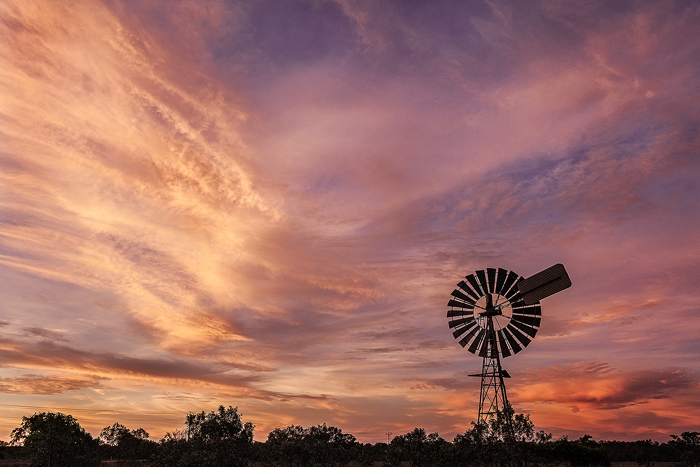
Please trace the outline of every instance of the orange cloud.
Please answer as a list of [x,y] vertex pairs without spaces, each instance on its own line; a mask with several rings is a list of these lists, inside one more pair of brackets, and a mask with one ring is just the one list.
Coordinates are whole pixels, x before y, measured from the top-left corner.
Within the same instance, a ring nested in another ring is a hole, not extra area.
[[697,367],[696,300],[698,208],[697,65],[696,8],[641,5],[632,10],[545,4],[479,5],[440,1],[427,12],[420,6],[346,1],[317,4],[205,1],[93,1],[72,5],[34,1],[7,2],[0,6],[1,51],[0,252],[0,384],[10,407],[0,423],[8,428],[34,407],[72,412],[95,431],[116,421],[143,424],[155,436],[178,427],[187,411],[209,410],[221,403],[236,405],[263,431],[285,424],[333,423],[369,442],[422,425],[447,437],[464,430],[475,416],[479,382],[464,375],[477,372],[481,363],[454,343],[445,322],[445,297],[463,274],[485,267],[506,267],[528,275],[560,261],[567,265],[575,286],[545,302],[542,330],[525,352],[504,362],[513,375],[508,387],[517,410],[530,411],[539,427],[565,433],[584,427],[603,435],[661,433],[691,427],[697,381],[685,368]]

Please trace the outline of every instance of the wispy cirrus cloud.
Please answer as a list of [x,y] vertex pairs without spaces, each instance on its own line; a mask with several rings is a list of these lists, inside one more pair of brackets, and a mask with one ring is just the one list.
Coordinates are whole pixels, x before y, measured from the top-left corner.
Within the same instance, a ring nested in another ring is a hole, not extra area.
[[76,391],[87,388],[102,387],[102,378],[95,377],[83,378],[75,378],[56,376],[48,376],[32,374],[27,374],[12,378],[0,378],[0,392],[6,394],[32,394],[53,395],[62,394],[67,391]]

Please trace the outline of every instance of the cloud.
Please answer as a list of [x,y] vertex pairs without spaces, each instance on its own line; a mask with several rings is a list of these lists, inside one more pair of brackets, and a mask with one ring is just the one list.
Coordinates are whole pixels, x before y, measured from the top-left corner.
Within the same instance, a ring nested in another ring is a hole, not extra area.
[[81,400],[72,391],[32,393],[32,402],[91,410],[152,409],[177,414],[223,399],[239,402],[259,427],[327,422],[368,433],[403,430],[424,423],[432,431],[464,431],[478,398],[478,380],[465,377],[481,363],[457,346],[444,323],[448,293],[463,274],[486,267],[507,267],[527,276],[557,262],[566,263],[575,286],[545,301],[542,331],[527,351],[508,361],[515,403],[531,410],[537,424],[571,430],[610,421],[611,433],[639,432],[643,414],[652,414],[661,426],[690,406],[695,375],[679,369],[697,367],[695,335],[698,207],[697,67],[700,42],[693,39],[700,10],[682,3],[572,6],[549,2],[415,5],[402,2],[209,2],[85,2],[72,6],[17,1],[1,7],[4,106],[0,111],[1,152],[0,247],[3,383],[19,402],[32,377],[42,389],[59,376],[68,388],[86,384]]
[[660,297],[654,297],[631,303],[625,300],[617,300],[599,307],[594,311],[585,311],[579,315],[565,318],[554,316],[548,317],[547,326],[543,330],[543,335],[550,336],[563,336],[582,330],[587,327],[598,327],[603,326],[619,328],[632,325],[641,320],[650,313],[660,310],[669,305],[668,300]]
[[[162,378],[172,380],[199,380],[227,386],[243,387],[259,379],[253,374],[236,374],[230,365],[220,365],[182,358],[152,358],[130,357],[125,355],[84,351],[43,340],[34,343],[4,339],[0,357],[4,364],[33,367],[56,368],[89,372],[108,375],[125,375],[143,378]],[[251,367],[244,367],[250,373]]]
[[[275,219],[274,205],[264,200],[252,186],[254,175],[245,168],[245,157],[231,125],[236,120],[218,114],[216,96],[194,96],[180,83],[170,81],[169,73],[151,61],[164,50],[119,25],[101,6],[87,4],[69,10],[54,4],[51,14],[40,13],[33,4],[8,6],[3,13],[9,24],[19,25],[4,51],[11,66],[4,78],[8,91],[6,132],[9,152],[5,152],[2,161],[14,170],[6,174],[6,186],[12,187],[3,204],[4,264],[35,275],[98,290],[116,290],[130,297],[128,309],[134,318],[157,330],[165,347],[211,335],[207,328],[197,333],[201,304],[231,293],[208,279],[217,275],[219,268],[241,260],[248,225]],[[54,22],[70,17],[65,28],[54,27]],[[68,45],[76,41],[86,44],[77,50]],[[88,39],[99,30],[98,41]],[[179,332],[169,324],[179,322]]]
[[96,377],[74,378],[59,376],[48,376],[33,374],[27,374],[13,378],[0,378],[0,392],[6,394],[24,394],[57,395],[62,394],[67,391],[77,391],[89,388],[99,388],[103,387],[102,382],[105,378]]
[[57,330],[52,330],[44,328],[34,327],[28,327],[23,330],[28,336],[35,337],[39,337],[47,339],[53,341],[66,341],[65,331]]
[[562,367],[556,366],[518,376],[526,376],[526,382],[516,389],[516,396],[519,400],[529,402],[535,401],[550,402],[579,407],[579,410],[619,409],[627,406],[647,403],[651,400],[670,399],[690,390],[697,385],[696,377],[691,373],[676,369],[652,370],[622,373],[614,370],[606,364],[595,362],[587,362]]

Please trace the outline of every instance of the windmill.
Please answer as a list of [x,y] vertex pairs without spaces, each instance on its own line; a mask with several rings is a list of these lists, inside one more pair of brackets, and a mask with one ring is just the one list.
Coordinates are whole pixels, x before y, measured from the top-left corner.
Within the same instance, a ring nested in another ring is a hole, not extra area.
[[539,301],[571,286],[571,282],[563,264],[557,264],[526,279],[510,270],[489,268],[475,271],[457,284],[458,288],[453,291],[448,304],[450,308],[447,314],[449,327],[461,346],[470,352],[483,358],[481,374],[469,375],[481,377],[478,423],[485,424],[499,412],[509,406],[504,379],[511,376],[501,367],[501,359],[517,354],[530,344],[539,329],[542,315]]

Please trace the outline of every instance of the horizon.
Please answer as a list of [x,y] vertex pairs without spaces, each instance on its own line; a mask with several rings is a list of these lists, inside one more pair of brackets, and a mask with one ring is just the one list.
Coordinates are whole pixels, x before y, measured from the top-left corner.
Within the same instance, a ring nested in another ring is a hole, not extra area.
[[[631,440],[611,439],[597,439],[585,433],[583,435],[574,437],[569,434],[563,434],[559,436],[555,436],[550,432],[552,442],[565,438],[572,442],[582,438],[587,437],[596,442],[626,442],[649,441],[655,442],[663,444],[673,440],[672,435],[678,436],[682,433],[673,433],[668,436],[669,439],[664,441],[658,441],[650,439],[635,439]],[[404,433],[400,433],[388,432],[389,438],[389,442],[380,440],[375,442],[363,441],[353,433],[346,431],[341,427],[337,426],[344,434],[349,434],[355,436],[356,440],[362,444],[389,444],[394,437],[407,434],[416,429],[424,427],[415,427]],[[264,443],[267,439],[267,433],[264,439],[259,437],[256,440],[255,433],[255,422],[241,417],[242,423],[249,422],[253,423],[253,427],[254,433],[253,442],[259,442]],[[86,429],[94,439],[98,439],[102,430],[120,422],[114,422],[98,430],[94,433]],[[33,414],[45,412],[59,412],[72,417],[80,424],[80,420],[68,413],[64,413],[60,411],[37,411]],[[153,437],[148,432],[148,439],[159,443],[165,435],[157,438]],[[367,435],[376,436],[380,435],[387,436],[387,432],[383,433],[358,433],[361,435]],[[318,426],[325,425],[330,427],[335,425],[324,423],[320,423],[316,425],[301,426],[306,429],[313,426]],[[450,438],[445,438],[441,433],[437,432],[440,437],[451,444],[454,440],[454,437]],[[186,428],[180,428],[178,429],[168,430],[167,434],[173,434],[178,431],[182,431]],[[293,423],[287,426],[274,427],[270,432],[274,431],[275,429],[298,425]],[[130,430],[136,430],[140,428],[135,426],[125,426]],[[539,432],[538,427],[534,426],[535,433]],[[473,427],[469,426],[464,430],[467,431]],[[206,412],[216,412],[216,407],[215,409]],[[455,434],[457,435],[464,434],[464,432]],[[18,426],[22,423],[20,419]],[[431,433],[430,431],[426,430],[426,433]],[[186,427],[184,422],[181,424]],[[86,427],[79,425],[84,429]],[[32,416],[28,414],[27,417]]]
[[372,444],[420,426],[451,440],[477,419],[479,392],[480,359],[459,346],[448,328],[447,303],[458,282],[478,269],[503,268],[527,277],[559,262],[567,267],[573,286],[542,301],[542,322],[536,338],[519,354],[503,359],[509,399],[516,413],[529,413],[536,429],[572,439],[668,441],[671,434],[700,430],[699,275],[700,265],[700,5],[691,1],[594,2],[583,6],[558,1],[390,2],[378,4],[363,0],[180,0],[85,0],[69,6],[61,2],[11,0],[0,6],[0,168],[0,407],[0,438],[5,440],[28,412],[57,411],[73,415],[90,434],[117,422],[159,438],[183,424],[185,414],[233,405],[263,433],[291,425],[329,424]]
[[[669,440],[659,441],[651,439],[631,439],[627,440],[619,439],[597,439],[585,433],[579,436],[572,436],[568,433],[564,433],[557,436],[550,433],[552,442],[565,438],[572,442],[587,436],[593,441],[598,442],[626,442],[649,441],[661,444],[667,443],[673,439],[672,436],[680,436],[682,433],[672,433],[668,435]],[[387,436],[387,433],[358,433],[360,437],[354,435],[356,434],[345,430],[340,426],[335,427],[340,429],[343,433],[353,435],[360,444],[388,444],[397,436],[408,434],[415,429],[424,428],[417,426],[405,432],[388,432],[389,438],[389,442],[380,440],[372,442],[368,441],[361,442],[361,435],[380,436],[378,435]],[[183,431],[186,427],[184,420],[181,427],[169,430],[160,437],[153,437],[149,435],[148,439],[156,442],[160,442],[166,434],[173,434],[178,431]],[[267,439],[268,432],[264,439],[260,437],[255,438],[255,428],[257,428],[254,421],[241,416],[241,422],[253,422],[253,442],[257,442],[264,443]],[[99,438],[103,429],[108,428],[114,424],[120,422],[113,422],[93,432],[80,425],[86,431],[95,439]],[[80,420],[69,413],[61,412],[60,410],[52,411],[45,411],[39,410],[25,416],[29,417],[37,413],[48,412],[58,412],[72,417],[80,424]],[[439,431],[431,433],[437,433],[446,441],[450,443],[454,442],[454,436],[450,438],[445,438]],[[325,425],[330,426],[334,425],[323,422],[315,425],[302,426],[302,428]],[[279,428],[285,428],[299,424],[292,423],[291,425],[274,427],[269,431],[271,432]],[[130,430],[136,430],[142,427],[132,426],[125,426]],[[534,429],[535,433],[542,431],[535,424]],[[218,407],[211,410],[203,410],[207,413],[216,411]],[[469,426],[464,430],[467,431],[473,427]],[[464,434],[464,432],[454,434],[459,435]],[[16,425],[21,425],[21,420]],[[426,430],[427,434],[432,432]],[[238,413],[242,415],[240,411]]]

